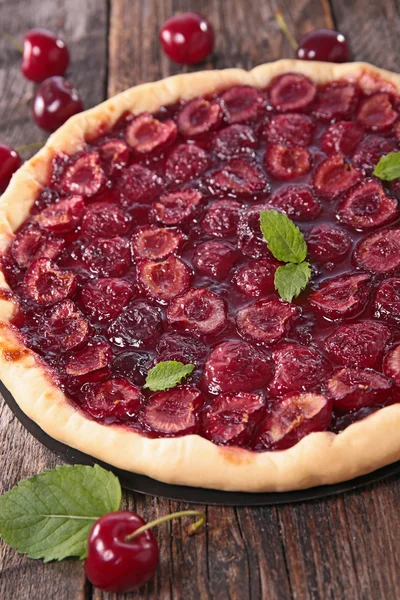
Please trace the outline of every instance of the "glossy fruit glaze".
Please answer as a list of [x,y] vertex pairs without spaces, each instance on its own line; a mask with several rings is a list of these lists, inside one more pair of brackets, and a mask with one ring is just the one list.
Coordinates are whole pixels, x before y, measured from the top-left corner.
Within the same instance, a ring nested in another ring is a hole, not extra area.
[[[213,96],[162,108],[156,115],[124,115],[110,131],[90,143],[80,155],[54,157],[53,174],[3,260],[3,270],[21,308],[17,322],[29,345],[51,366],[62,390],[89,417],[108,424],[120,424],[152,437],[197,433],[221,445],[238,445],[258,451],[287,448],[312,431],[339,430],[400,398],[400,234],[397,203],[400,182],[382,185],[371,173],[382,154],[399,149],[399,100],[385,83],[374,82],[377,92],[366,94],[354,83],[340,82],[321,88],[299,74],[285,74],[260,91],[247,86],[230,88]],[[307,239],[313,274],[311,284],[292,304],[281,301],[273,287],[274,273],[279,264],[271,255],[259,230],[259,206],[285,211],[300,227]],[[151,393],[142,389],[148,369],[159,361],[174,359],[197,366],[185,384],[164,392]]]

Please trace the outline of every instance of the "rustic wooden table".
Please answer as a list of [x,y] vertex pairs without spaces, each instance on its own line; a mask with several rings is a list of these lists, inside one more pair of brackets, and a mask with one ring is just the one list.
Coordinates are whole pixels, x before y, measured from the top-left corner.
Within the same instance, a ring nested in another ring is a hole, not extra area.
[[[333,497],[327,500],[275,507],[243,508],[206,507],[209,525],[206,532],[193,538],[185,537],[180,523],[165,526],[157,532],[161,553],[161,565],[154,580],[145,588],[125,597],[170,600],[212,600],[327,599],[377,600],[398,598],[400,594],[399,564],[400,560],[400,479],[393,478],[355,492]],[[293,51],[280,33],[273,16],[278,5],[272,0],[77,0],[0,0],[1,31],[21,38],[25,30],[37,25],[57,31],[68,41],[72,56],[69,76],[79,89],[87,108],[130,86],[183,71],[162,54],[158,41],[158,31],[163,21],[177,11],[196,9],[205,13],[214,25],[216,32],[215,53],[202,68],[242,67],[248,69],[260,63],[293,56]],[[368,61],[381,67],[398,71],[400,56],[400,2],[396,0],[373,1],[361,0],[282,0],[279,5],[296,37],[316,27],[336,27],[349,37],[355,59]],[[114,597],[94,590],[86,580],[82,563],[72,560],[47,565],[22,557],[3,545],[0,550],[0,600],[100,600]],[[17,146],[44,138],[31,120],[29,105],[33,88],[19,73],[19,54],[5,42],[0,41],[0,141]],[[54,466],[61,461],[26,432],[4,403],[0,408],[0,492],[16,484],[20,479]],[[185,507],[182,503],[126,493],[123,503],[148,519]]]

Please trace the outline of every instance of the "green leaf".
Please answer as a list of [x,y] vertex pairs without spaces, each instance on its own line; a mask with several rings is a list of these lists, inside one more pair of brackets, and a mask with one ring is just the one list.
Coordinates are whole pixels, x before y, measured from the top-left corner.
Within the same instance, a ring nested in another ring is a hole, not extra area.
[[400,152],[391,152],[381,157],[373,173],[377,177],[382,180],[391,181],[400,177]]
[[105,513],[119,510],[121,502],[121,488],[118,478],[113,474],[97,465],[93,467],[81,465],[64,465],[22,481],[9,491],[0,496],[0,537],[17,551],[36,559],[43,558],[45,562],[53,560],[61,560],[69,556],[76,556],[84,560],[87,554],[87,540],[89,532],[95,521]]
[[191,364],[186,365],[181,362],[175,361],[164,361],[158,363],[156,366],[149,370],[144,387],[149,389],[152,391],[162,391],[174,387],[180,383],[182,379],[191,374],[195,367],[195,365]]
[[276,270],[274,280],[275,288],[278,292],[281,298],[286,301],[291,302],[293,298],[298,296],[302,290],[304,290],[308,283],[311,276],[311,269],[308,262],[303,262],[299,264],[289,263],[283,266],[281,266]]
[[260,222],[261,230],[268,244],[268,246],[275,258],[283,262],[300,263],[305,260],[307,252],[307,246],[303,235],[299,228],[285,215],[274,210],[264,210],[260,212]]

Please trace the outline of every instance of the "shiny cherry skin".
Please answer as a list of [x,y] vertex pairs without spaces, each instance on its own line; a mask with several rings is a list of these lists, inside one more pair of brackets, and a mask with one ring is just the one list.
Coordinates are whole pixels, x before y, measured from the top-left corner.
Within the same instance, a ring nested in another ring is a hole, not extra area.
[[160,41],[164,52],[171,60],[179,64],[193,65],[202,61],[212,52],[214,43],[214,31],[210,22],[202,15],[196,12],[187,12],[175,15],[165,22],[160,32]]
[[32,105],[32,112],[35,123],[41,128],[50,132],[54,131],[64,123],[71,116],[83,110],[83,104],[75,87],[65,79],[59,76],[54,76],[43,81],[37,90]]
[[66,71],[68,67],[70,58],[68,49],[64,41],[52,32],[46,29],[37,28],[29,30],[24,36],[23,47],[23,54],[21,66],[22,74],[29,80],[39,83],[52,76],[57,75],[63,75]]
[[96,521],[90,532],[88,540],[88,554],[85,564],[86,574],[91,583],[96,587],[107,592],[127,592],[146,583],[153,575],[159,564],[159,551],[157,542],[151,530],[147,530],[130,541],[124,541],[127,536],[146,524],[144,520],[134,512],[124,511],[119,511],[106,514]]
[[347,62],[350,58],[350,50],[347,42],[344,36],[340,33],[336,31],[328,29],[317,29],[305,35],[300,42],[297,52],[297,58],[304,60],[311,60],[327,62],[340,63]]
[[2,193],[6,188],[13,174],[22,164],[22,160],[18,152],[11,147],[6,145],[0,144],[0,193]]

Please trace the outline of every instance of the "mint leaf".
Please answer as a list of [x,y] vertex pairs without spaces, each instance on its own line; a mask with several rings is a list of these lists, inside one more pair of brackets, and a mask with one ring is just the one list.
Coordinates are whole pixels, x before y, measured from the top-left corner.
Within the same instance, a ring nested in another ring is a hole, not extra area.
[[308,262],[302,262],[298,264],[291,263],[281,266],[276,270],[274,280],[275,288],[278,292],[281,298],[289,302],[291,302],[293,298],[298,296],[302,290],[304,290],[308,283],[311,276],[311,269]]
[[391,181],[400,177],[400,152],[391,152],[381,157],[373,173],[379,179],[387,181]]
[[17,551],[36,559],[43,558],[45,562],[53,560],[61,560],[69,556],[76,556],[84,560],[87,554],[87,540],[89,532],[95,521],[105,513],[119,510],[121,502],[121,486],[116,476],[97,465],[93,467],[81,465],[70,466],[65,464],[22,481],[9,491],[0,496],[0,537]]
[[303,235],[299,228],[285,215],[274,210],[262,210],[260,213],[260,222],[261,230],[268,244],[269,249],[275,258],[283,262],[294,263],[300,263],[305,260],[307,252],[307,246]]
[[153,391],[162,391],[174,387],[180,383],[182,379],[191,374],[195,367],[195,365],[191,364],[186,365],[181,362],[175,361],[164,361],[158,363],[156,366],[149,370],[144,387]]

